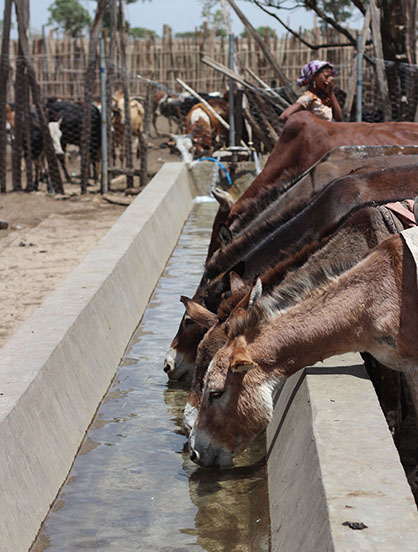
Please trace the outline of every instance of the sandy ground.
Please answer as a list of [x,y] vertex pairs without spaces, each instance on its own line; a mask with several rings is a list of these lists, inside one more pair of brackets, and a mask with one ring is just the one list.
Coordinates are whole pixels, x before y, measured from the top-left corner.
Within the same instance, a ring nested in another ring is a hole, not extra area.
[[[127,206],[110,203],[99,194],[97,187],[89,186],[87,194],[80,195],[80,187],[77,183],[73,185],[64,184],[65,196],[48,195],[44,183],[39,192],[25,193],[8,192],[0,195],[0,219],[8,223],[8,229],[0,229],[0,348],[10,337],[43,300],[82,260],[108,230]],[[165,162],[181,160],[179,156],[174,155],[166,148],[161,147],[167,138],[162,137],[157,139],[151,137],[148,161],[148,175],[150,179]],[[123,192],[125,188],[125,184],[120,183],[112,186],[114,190],[111,194],[115,199],[127,199]],[[11,188],[11,173],[8,171],[8,183]],[[78,170],[77,159],[71,169]],[[138,186],[138,179],[135,179],[134,186]]]

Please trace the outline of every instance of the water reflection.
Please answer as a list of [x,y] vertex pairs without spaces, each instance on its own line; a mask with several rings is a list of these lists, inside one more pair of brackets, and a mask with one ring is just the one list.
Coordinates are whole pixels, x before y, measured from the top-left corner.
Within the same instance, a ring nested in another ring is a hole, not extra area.
[[[72,468],[71,472],[44,524],[31,552],[71,552],[83,550],[175,552],[190,549],[194,551],[260,552],[268,549],[268,504],[264,465],[218,472],[200,469],[188,459],[187,440],[181,428],[183,410],[188,391],[180,385],[168,384],[163,368],[163,359],[183,313],[183,307],[178,299],[180,294],[192,294],[200,279],[216,204],[202,203],[197,205],[185,227],[179,242],[155,291],[142,321],[129,346],[113,383],[100,407]],[[262,440],[247,456],[240,459],[240,464],[252,465],[263,456],[264,444]]]
[[196,536],[198,544],[205,550],[216,552],[235,551],[233,552],[264,551],[269,551],[269,520],[265,465],[256,464],[249,467],[241,467],[219,471],[207,470],[203,468],[198,468],[189,475],[189,489],[190,499],[197,508],[195,519],[195,527],[188,532]]

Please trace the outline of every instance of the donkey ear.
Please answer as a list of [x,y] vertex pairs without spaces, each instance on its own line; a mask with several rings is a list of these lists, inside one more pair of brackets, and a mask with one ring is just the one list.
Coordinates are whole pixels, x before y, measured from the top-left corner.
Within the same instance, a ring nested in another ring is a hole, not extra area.
[[213,188],[212,193],[213,195],[218,202],[220,206],[220,208],[219,206],[220,211],[229,211],[232,207],[234,205],[234,201],[230,193],[218,187],[214,189]]
[[232,347],[232,353],[231,357],[230,366],[231,371],[235,373],[240,372],[245,372],[257,367],[257,365],[252,359],[248,350],[246,342],[244,336],[238,336],[234,341]]
[[243,279],[236,272],[232,271],[229,273],[230,281],[230,288],[232,293],[240,291],[245,288],[245,283]]
[[261,297],[262,295],[262,283],[260,278],[258,277],[251,291],[250,295],[248,308],[251,309],[253,306],[255,301]]
[[216,314],[215,314],[196,302],[191,299],[184,296],[181,296],[180,300],[184,305],[186,309],[187,313],[193,321],[202,326],[206,328],[209,328],[217,323],[218,321]]

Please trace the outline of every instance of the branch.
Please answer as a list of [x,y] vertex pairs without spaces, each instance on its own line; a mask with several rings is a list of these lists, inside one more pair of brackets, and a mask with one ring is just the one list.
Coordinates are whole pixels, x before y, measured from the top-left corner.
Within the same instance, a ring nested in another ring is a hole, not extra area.
[[357,7],[362,14],[364,16],[366,12],[366,8],[367,9],[363,2],[360,0],[351,0],[353,4]]
[[333,27],[339,32],[345,36],[351,43],[355,48],[357,43],[355,38],[345,29],[340,25],[333,19],[326,15],[316,4],[316,0],[305,0],[305,4],[307,8],[312,10],[324,21]]
[[313,50],[318,50],[322,48],[330,48],[338,46],[343,47],[357,45],[355,40],[349,33],[349,38],[350,42],[346,43],[330,43],[318,45],[313,45],[308,42],[298,33],[294,31],[285,24],[276,14],[272,13],[262,6],[258,0],[253,0],[254,3],[263,11],[269,15],[277,20],[288,32],[294,36],[303,44],[309,48]]

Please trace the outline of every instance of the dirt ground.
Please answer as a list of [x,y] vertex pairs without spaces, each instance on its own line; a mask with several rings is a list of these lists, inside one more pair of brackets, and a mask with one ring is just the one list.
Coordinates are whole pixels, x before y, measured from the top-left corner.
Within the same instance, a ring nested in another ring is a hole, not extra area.
[[[7,221],[8,229],[0,229],[0,348],[43,300],[83,259],[123,212],[126,206],[108,202],[100,195],[98,186],[89,186],[86,194],[80,195],[80,187],[75,176],[73,185],[64,183],[64,196],[48,195],[45,184],[41,184],[40,191],[28,193],[8,191],[4,194],[0,194],[0,221]],[[168,137],[155,138],[152,132],[149,142],[148,167],[148,178],[152,178],[165,162],[179,161],[181,156],[170,153],[169,149],[163,146]],[[111,186],[110,199],[125,201],[133,200],[134,196],[124,196],[125,185],[120,176]],[[79,170],[79,159],[75,159],[70,171],[77,174]],[[11,190],[11,171],[8,169],[8,190]],[[139,186],[138,178],[134,178],[134,188]]]

